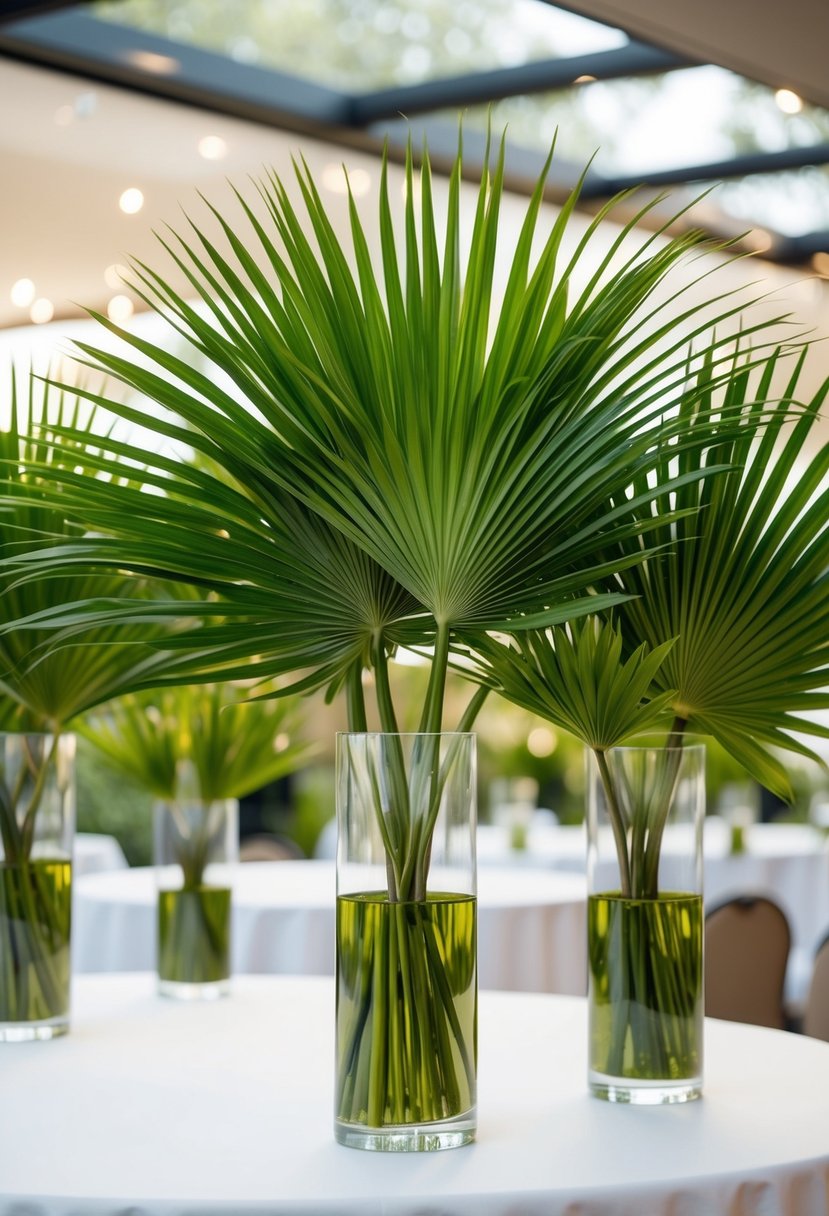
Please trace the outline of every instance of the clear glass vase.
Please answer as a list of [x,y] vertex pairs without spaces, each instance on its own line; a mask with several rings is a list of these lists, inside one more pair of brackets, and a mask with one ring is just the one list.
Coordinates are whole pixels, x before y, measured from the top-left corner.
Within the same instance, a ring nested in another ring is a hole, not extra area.
[[157,916],[157,967],[159,992],[166,996],[193,1000],[210,999],[228,994],[230,987],[231,965],[231,879],[229,865],[238,859],[238,801],[229,799],[207,802],[192,796],[154,803],[154,848],[158,893]]
[[699,1097],[702,1089],[703,1047],[703,948],[702,841],[705,806],[705,746],[673,735],[667,744],[615,748],[588,759],[588,843],[589,1087],[594,1095],[611,1101],[644,1104],[683,1102]]
[[477,973],[475,832],[476,828],[476,743],[474,734],[343,733],[337,738],[337,776],[336,1059],[335,1136],[342,1145],[372,1150],[419,1151],[457,1147],[474,1139],[476,1127]]
[[72,857],[75,817],[75,736],[32,733],[3,733],[0,742],[0,1041],[52,1039],[69,1029]]

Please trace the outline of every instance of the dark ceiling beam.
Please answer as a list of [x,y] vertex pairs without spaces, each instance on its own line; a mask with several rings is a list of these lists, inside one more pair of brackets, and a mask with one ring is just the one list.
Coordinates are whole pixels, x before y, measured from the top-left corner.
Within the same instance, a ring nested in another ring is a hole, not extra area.
[[0,0],[0,26],[26,18],[40,15],[60,9],[77,7],[78,0]]
[[[349,122],[349,96],[286,73],[239,63],[227,57],[177,43],[143,31],[102,21],[74,12],[49,15],[0,27],[0,53],[194,106],[289,129],[318,132],[323,126],[336,127]],[[158,71],[147,70],[146,63],[155,63]]]
[[762,255],[772,260],[786,264],[800,264],[808,262],[817,254],[823,253],[829,255],[829,229],[810,232],[801,236],[787,237],[778,237],[775,241],[770,252]]
[[469,73],[459,76],[440,78],[409,86],[398,86],[357,96],[352,99],[351,120],[355,125],[366,125],[387,117],[407,116],[499,100],[511,96],[546,92],[572,86],[579,78],[587,76],[602,80],[666,72],[694,65],[693,60],[634,41],[620,48],[572,57],[535,61],[511,68]]
[[728,160],[673,168],[668,170],[641,171],[633,175],[609,177],[592,172],[587,175],[582,191],[582,198],[602,198],[639,186],[660,186],[728,179],[829,164],[829,142],[771,152],[759,152],[737,156]]

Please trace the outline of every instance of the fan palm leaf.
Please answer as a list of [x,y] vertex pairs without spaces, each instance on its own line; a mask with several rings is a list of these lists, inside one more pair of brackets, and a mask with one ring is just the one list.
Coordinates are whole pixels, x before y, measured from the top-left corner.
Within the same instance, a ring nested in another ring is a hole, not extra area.
[[[652,647],[677,639],[654,678],[660,691],[672,690],[675,716],[695,731],[715,738],[764,785],[783,798],[791,799],[791,786],[775,751],[779,748],[815,758],[799,735],[829,737],[829,730],[816,716],[829,706],[829,445],[824,443],[808,456],[829,386],[827,381],[802,408],[795,409],[803,359],[798,361],[760,434],[754,426],[760,402],[770,399],[775,374],[780,375],[780,354],[773,354],[759,370],[736,367],[729,384],[729,404],[746,418],[744,434],[723,436],[716,458],[729,466],[723,475],[686,484],[676,495],[657,497],[646,510],[657,528],[649,535],[667,550],[617,574],[608,585],[630,597],[617,611],[629,647],[645,642]],[[683,458],[689,468],[703,470],[711,452],[688,451]],[[687,511],[671,523],[658,522],[660,510]],[[683,407],[692,421],[696,406]]]
[[624,657],[621,631],[610,621],[590,617],[544,631],[524,631],[507,640],[491,637],[477,638],[467,656],[478,678],[513,703],[564,730],[598,753],[621,744],[632,736],[664,728],[675,694],[673,689],[654,694],[655,678],[674,644],[671,640],[651,650],[645,642]]
[[[18,708],[3,715],[19,730],[59,730],[73,718],[131,686],[163,660],[151,644],[147,630],[110,626],[90,627],[71,646],[64,638],[58,646],[42,646],[40,633],[21,624],[70,601],[91,601],[104,596],[118,599],[128,585],[131,595],[167,603],[166,625],[159,620],[152,632],[158,638],[176,618],[170,589],[125,578],[123,574],[87,570],[76,573],[66,565],[46,579],[18,579],[7,568],[0,581],[0,602],[4,627],[0,633],[0,693]],[[94,413],[82,407],[78,397],[53,390],[39,394],[32,379],[24,397],[13,375],[10,384],[8,429],[0,432],[0,477],[4,506],[0,512],[0,561],[51,550],[56,543],[70,544],[83,534],[56,503],[48,504],[40,493],[39,476],[87,478],[93,460]],[[55,433],[72,425],[71,437],[59,445],[54,442]],[[128,487],[121,470],[121,488]]]
[[[224,247],[197,226],[162,242],[199,300],[191,304],[145,264],[135,264],[137,290],[189,343],[208,370],[99,318],[127,344],[127,354],[82,345],[85,360],[172,412],[150,420],[135,406],[111,402],[118,415],[190,445],[233,482],[137,453],[153,470],[144,483],[168,496],[149,516],[105,478],[58,477],[62,506],[100,536],[47,555],[57,565],[90,559],[192,580],[220,594],[227,612],[210,645],[223,646],[229,664],[251,652],[247,637],[258,588],[275,608],[258,653],[275,655],[269,674],[324,654],[317,676],[336,684],[361,655],[381,664],[397,639],[391,630],[431,631],[437,655],[422,725],[439,727],[443,680],[453,630],[542,627],[618,603],[616,590],[594,591],[612,570],[602,555],[614,543],[614,563],[641,560],[638,538],[659,525],[648,512],[659,446],[701,442],[674,408],[689,395],[686,343],[746,304],[725,294],[665,320],[663,284],[703,239],[694,231],[670,240],[657,233],[624,256],[637,216],[624,227],[584,288],[573,294],[574,273],[610,208],[598,215],[568,261],[562,248],[577,189],[548,229],[532,268],[546,169],[529,203],[500,307],[494,303],[495,258],[503,187],[503,149],[480,183],[467,254],[461,252],[461,155],[451,174],[441,250],[428,156],[422,161],[419,213],[410,154],[402,239],[394,229],[385,159],[380,192],[378,268],[351,198],[351,261],[339,242],[306,166],[295,170],[302,203],[295,207],[283,182],[272,174],[258,186],[265,220],[237,193],[246,233],[211,207]],[[334,640],[332,589],[305,570],[298,600],[281,590],[287,566],[303,565],[299,529],[280,518],[292,509],[328,531],[329,548],[349,569],[333,593],[373,603],[348,643]],[[693,468],[665,474],[664,495],[701,475]],[[137,454],[110,443],[101,473]],[[192,614],[222,615],[214,604],[189,609]],[[378,600],[393,605],[391,621],[377,611]],[[177,646],[201,645],[198,631]],[[296,646],[275,637],[282,624]],[[715,353],[726,339],[710,338]]]
[[[156,492],[145,494],[129,483],[108,480],[102,501],[101,485],[87,474],[63,473],[60,502],[97,535],[30,551],[17,563],[46,580],[56,568],[82,571],[125,563],[125,548],[113,521],[139,520],[129,546],[129,568],[135,575],[163,579],[171,576],[193,588],[194,594],[174,606],[179,618],[209,627],[209,637],[199,630],[161,638],[164,655],[147,674],[147,688],[193,680],[244,679],[254,660],[259,678],[301,672],[295,687],[306,692],[325,685],[335,692],[354,668],[370,666],[372,646],[379,635],[385,646],[429,644],[434,625],[413,598],[364,553],[277,486],[267,486],[259,495],[251,478],[243,494],[223,470],[217,472],[196,462],[148,454],[142,484]],[[55,598],[42,611],[29,617],[31,626],[60,628],[60,646],[83,637],[90,624],[103,629],[170,616],[170,604],[123,595],[101,594],[86,601]],[[98,441],[105,453],[88,457],[89,470],[109,473],[135,453],[129,446],[106,437]]]

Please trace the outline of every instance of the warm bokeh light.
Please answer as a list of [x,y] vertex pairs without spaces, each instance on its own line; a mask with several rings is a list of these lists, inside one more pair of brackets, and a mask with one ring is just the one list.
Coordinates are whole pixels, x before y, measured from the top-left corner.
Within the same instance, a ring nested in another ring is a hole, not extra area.
[[10,292],[10,297],[11,303],[17,307],[27,307],[33,302],[35,295],[35,285],[31,279],[25,278],[21,278],[14,283]]
[[32,304],[30,311],[30,318],[34,324],[45,324],[52,320],[54,313],[54,307],[51,301],[45,297],[41,297]]
[[144,204],[144,196],[140,189],[132,187],[125,190],[121,195],[119,201],[119,208],[126,214],[135,214],[139,212]]
[[107,315],[111,321],[118,323],[122,323],[128,320],[134,314],[134,306],[132,300],[125,295],[120,294],[111,298],[107,305]]
[[104,280],[108,286],[114,289],[122,288],[124,276],[128,273],[128,268],[121,264],[112,264],[104,270]]
[[371,178],[368,172],[362,168],[348,169],[341,164],[329,163],[322,171],[321,179],[324,186],[334,193],[343,195],[347,194],[349,186],[354,197],[359,197],[365,195],[371,187]]
[[795,114],[801,112],[803,108],[803,102],[799,95],[792,90],[785,88],[780,88],[775,92],[774,97],[776,103],[781,110],[787,114]]
[[812,266],[819,275],[823,277],[829,278],[829,252],[818,252],[812,256]]
[[131,65],[152,74],[166,76],[173,75],[181,69],[181,62],[173,57],[145,50],[135,50],[127,53],[124,57]]
[[209,135],[202,138],[198,144],[198,151],[200,156],[204,159],[210,161],[217,161],[225,158],[227,154],[228,149],[226,141],[221,137],[214,135]]
[[556,749],[558,740],[554,731],[548,727],[537,727],[530,731],[527,737],[527,750],[535,757],[542,758],[553,754]]

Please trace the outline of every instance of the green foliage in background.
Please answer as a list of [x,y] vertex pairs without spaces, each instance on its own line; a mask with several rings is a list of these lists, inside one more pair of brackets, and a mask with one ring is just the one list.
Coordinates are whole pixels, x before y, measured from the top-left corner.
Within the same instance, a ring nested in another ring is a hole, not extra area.
[[153,859],[151,804],[146,788],[105,762],[99,751],[81,736],[78,740],[76,764],[77,794],[77,830],[81,832],[98,833],[115,836],[130,865],[150,865]]
[[263,788],[306,763],[315,748],[296,737],[300,722],[296,700],[249,699],[250,688],[231,683],[167,689],[120,698],[77,727],[81,735],[115,768],[158,800],[176,799],[183,765],[192,773],[196,794],[204,803],[242,797]]
[[[149,643],[170,630],[177,619],[168,588],[127,577],[122,572],[51,568],[47,562],[45,577],[34,581],[18,579],[9,567],[0,574],[0,622],[9,627],[0,629],[0,729],[9,730],[59,731],[80,714],[122,692],[164,664],[164,654]],[[41,482],[65,478],[80,482],[93,476],[96,437],[94,429],[95,413],[75,395],[29,378],[22,394],[13,374],[9,386],[9,426],[0,435],[0,562],[13,561],[17,555],[45,551],[60,541],[68,543],[83,536],[83,528],[63,510],[59,498],[48,504],[40,494]],[[150,629],[85,624],[81,636],[68,627],[57,645],[42,645],[42,635],[16,623],[71,603],[104,597],[115,599],[124,594],[153,597],[160,609],[157,622]],[[124,486],[128,485],[125,465],[110,472]]]

